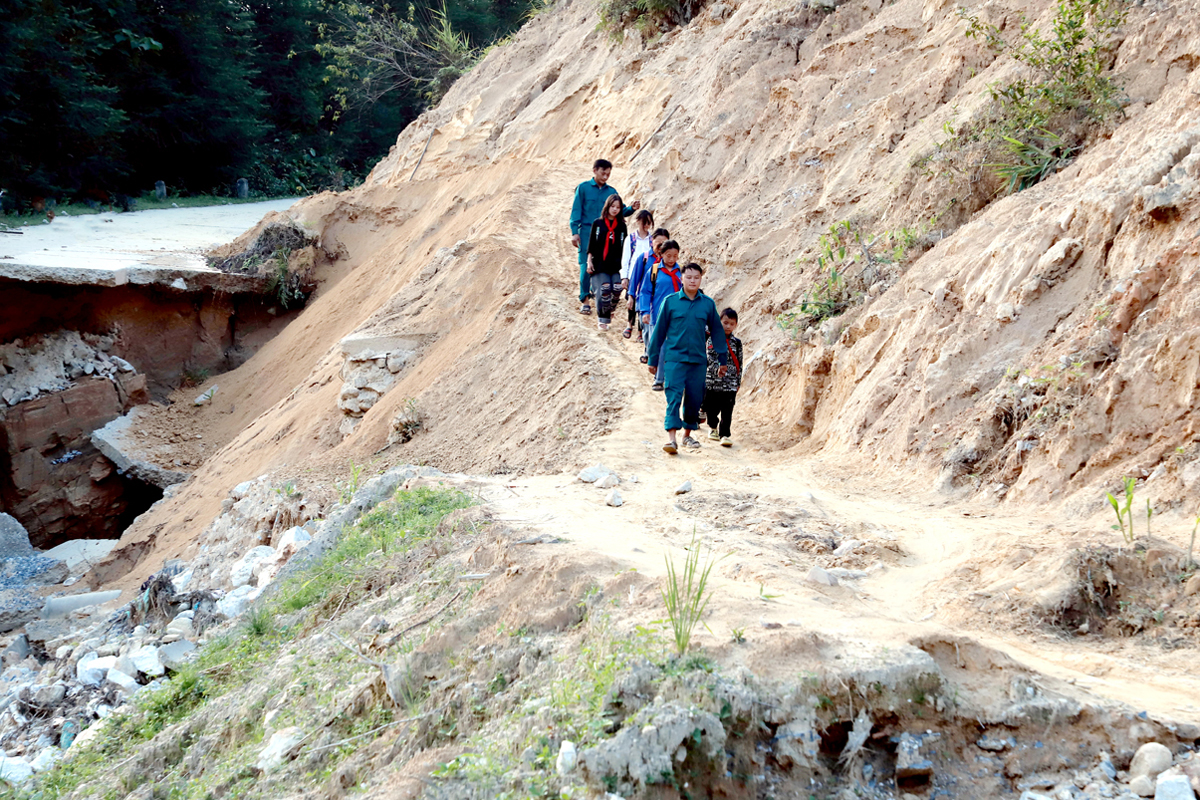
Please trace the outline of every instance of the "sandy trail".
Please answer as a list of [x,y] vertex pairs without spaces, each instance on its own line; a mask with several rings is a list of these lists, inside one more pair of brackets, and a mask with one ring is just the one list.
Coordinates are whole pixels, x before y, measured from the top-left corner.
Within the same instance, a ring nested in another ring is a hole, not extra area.
[[[619,474],[623,507],[606,506],[607,491],[579,482],[573,474],[524,477],[499,476],[485,481],[482,493],[500,518],[531,532],[566,540],[558,546],[601,554],[655,579],[665,577],[664,554],[681,563],[693,532],[721,559],[715,571],[715,597],[697,641],[712,648],[727,643],[734,628],[744,629],[751,646],[740,657],[759,672],[791,677],[786,658],[756,662],[753,642],[806,635],[872,643],[874,647],[924,640],[973,640],[1014,660],[1016,668],[981,677],[1002,694],[1015,674],[1026,670],[1044,675],[1058,691],[1084,699],[1108,698],[1169,718],[1199,720],[1200,681],[1191,674],[1187,652],[1162,654],[1126,640],[1066,638],[1036,627],[1017,629],[973,611],[960,594],[941,585],[961,567],[1002,559],[1019,547],[1068,549],[1091,532],[1021,515],[1019,509],[960,504],[898,473],[890,487],[856,477],[847,467],[821,460],[766,452],[758,446],[753,422],[735,417],[735,447],[722,448],[702,437],[702,449],[672,457],[662,453],[664,396],[651,390],[646,368],[637,361],[642,346],[622,338],[617,325],[607,333],[594,332],[597,358],[632,395],[613,432],[588,443],[578,455],[581,463],[605,465]],[[825,548],[809,549],[812,539],[862,540],[884,557],[863,577],[825,588],[805,579],[812,565],[836,563]],[[561,306],[574,304],[567,285],[551,301]],[[673,494],[684,480],[693,482],[691,494]],[[577,316],[580,325],[594,329],[594,318]]]

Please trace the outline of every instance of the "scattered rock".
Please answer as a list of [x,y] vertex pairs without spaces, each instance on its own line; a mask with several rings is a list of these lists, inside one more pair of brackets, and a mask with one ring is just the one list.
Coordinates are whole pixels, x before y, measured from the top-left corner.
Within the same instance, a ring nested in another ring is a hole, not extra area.
[[0,756],[0,779],[14,785],[23,783],[33,777],[33,768],[24,759]]
[[[165,669],[160,658],[158,646],[150,645],[145,645],[131,651],[128,657],[137,671],[150,677],[157,677],[165,674]],[[190,629],[190,619],[188,623]]]
[[108,670],[106,674],[106,681],[128,696],[134,695],[142,688],[135,678],[117,669],[113,668]]
[[645,791],[648,785],[662,782],[662,776],[675,774],[675,753],[682,745],[701,759],[713,759],[723,754],[726,740],[726,733],[719,719],[710,713],[669,703],[644,708],[625,724],[615,736],[579,753],[578,764],[585,782],[597,785],[615,780],[617,791],[626,796],[638,790]]
[[598,464],[591,467],[586,468],[580,471],[577,476],[578,480],[587,483],[596,483],[611,473],[611,471],[602,465]]
[[1155,791],[1154,786],[1155,782],[1154,779],[1146,775],[1139,775],[1131,779],[1129,783],[1129,790],[1140,797],[1150,797],[1154,795]]
[[1130,779],[1142,776],[1154,778],[1171,766],[1173,758],[1170,750],[1162,744],[1155,742],[1148,742],[1140,747],[1136,752],[1129,768]]
[[0,656],[0,660],[5,666],[23,661],[30,655],[31,651],[28,638],[25,634],[21,634],[13,640]]
[[898,783],[903,782],[910,786],[917,782],[925,782],[932,778],[933,770],[933,765],[931,761],[923,757],[920,752],[921,740],[907,733],[902,733],[899,738],[897,749],[897,756],[895,776]]
[[234,564],[230,571],[230,586],[235,589],[249,584],[257,575],[259,567],[266,561],[276,554],[276,549],[267,545],[260,545],[253,548]]
[[618,490],[614,488],[610,492],[605,501],[608,506],[619,507],[623,505],[623,500]]
[[54,708],[60,705],[64,700],[66,696],[67,688],[65,684],[61,683],[56,683],[49,686],[45,686],[39,687],[32,697],[33,703],[44,708]]
[[1160,774],[1155,787],[1154,800],[1197,800],[1192,788],[1188,776],[1175,769]]
[[47,599],[42,610],[42,618],[48,620],[63,618],[72,612],[93,605],[101,605],[120,598],[120,590],[109,590],[111,591],[92,592],[76,595],[72,595]]
[[35,758],[29,763],[34,772],[42,772],[52,767],[62,757],[62,752],[59,748],[53,747],[48,747],[41,750]]
[[184,639],[159,647],[159,656],[162,664],[168,669],[174,671],[178,670],[189,660],[191,655],[195,652],[196,646],[190,641]]
[[76,676],[80,683],[91,686],[100,686],[104,681],[108,671],[116,664],[116,658],[112,656],[98,656],[96,652],[92,651],[80,658],[76,666]]
[[1197,573],[1188,579],[1188,580],[1184,586],[1184,596],[1193,596],[1200,593],[1200,573]]
[[1004,738],[985,735],[976,741],[976,746],[984,750],[994,752],[1000,752],[1016,745],[1013,737]]
[[621,481],[615,473],[610,473],[596,482],[594,485],[601,489],[609,489],[619,485]]
[[272,734],[267,745],[260,753],[257,763],[258,768],[265,772],[273,771],[281,766],[288,758],[290,751],[298,745],[305,738],[298,727],[289,727]]
[[377,614],[371,616],[360,626],[359,630],[364,633],[373,634],[385,633],[390,627],[388,620]]
[[818,566],[813,566],[807,575],[807,580],[820,585],[831,586],[838,586],[838,579],[826,570]]
[[688,493],[692,491],[692,484],[690,480],[685,481],[685,482],[675,489],[674,494],[679,495]]
[[559,751],[556,760],[556,771],[558,775],[565,776],[574,771],[577,761],[577,751],[574,743],[568,740],[564,740],[560,745]]
[[849,555],[854,551],[854,549],[863,544],[860,540],[854,539],[847,539],[840,544],[833,552],[834,556],[843,557]]
[[231,619],[240,615],[248,604],[252,601],[255,590],[247,584],[235,589],[217,601],[216,606],[217,612]]
[[173,635],[181,639],[193,638],[195,635],[192,616],[181,614],[171,621],[166,627],[164,633],[167,635]]

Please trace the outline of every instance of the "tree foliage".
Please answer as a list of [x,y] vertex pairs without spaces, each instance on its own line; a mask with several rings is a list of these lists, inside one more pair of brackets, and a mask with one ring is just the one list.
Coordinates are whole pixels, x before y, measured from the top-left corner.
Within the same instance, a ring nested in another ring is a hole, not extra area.
[[464,0],[447,7],[425,0],[415,0],[397,11],[377,0],[241,0],[235,4],[210,0],[8,0],[0,25],[0,184],[11,197],[97,197],[115,193],[138,195],[163,179],[174,193],[229,194],[236,178],[249,177],[254,193],[276,195],[344,186],[386,151],[403,125],[440,97],[475,61],[474,44],[487,44],[516,30],[531,0]]

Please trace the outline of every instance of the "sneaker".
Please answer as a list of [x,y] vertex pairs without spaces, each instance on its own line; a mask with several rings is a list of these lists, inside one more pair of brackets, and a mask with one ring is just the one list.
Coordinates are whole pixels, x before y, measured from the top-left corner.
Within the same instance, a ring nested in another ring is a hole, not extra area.
[[609,323],[598,323],[598,330],[603,331],[607,331],[609,328]]
[[732,447],[734,441],[728,436],[724,437],[721,437],[720,442],[721,446],[726,447]]
[[659,383],[655,383],[651,386],[653,391],[664,391],[664,384]]
[[711,429],[709,434],[709,438],[714,441],[719,441],[721,437],[720,437],[717,429]]
[[677,446],[675,442],[669,441],[662,448],[665,453],[675,455],[678,450]]
[[691,449],[699,449],[701,446],[700,442],[690,436],[685,436],[682,442],[684,447]]

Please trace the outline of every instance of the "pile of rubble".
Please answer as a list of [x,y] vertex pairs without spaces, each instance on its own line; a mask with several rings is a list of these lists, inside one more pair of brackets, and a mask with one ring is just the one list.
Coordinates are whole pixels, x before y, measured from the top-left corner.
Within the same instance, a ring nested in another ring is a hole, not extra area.
[[116,341],[113,335],[100,335],[61,330],[48,334],[33,335],[0,345],[0,400],[10,406],[71,387],[73,381],[88,376],[106,377],[115,382],[118,374],[135,372],[134,367],[127,361],[110,353]]

